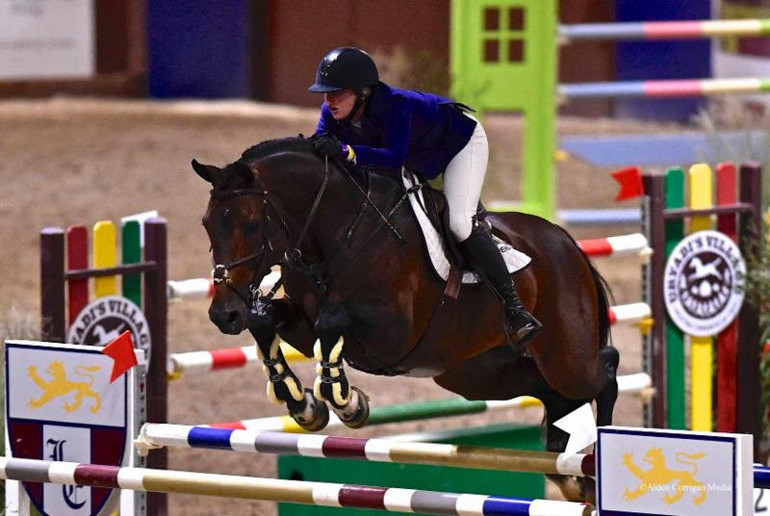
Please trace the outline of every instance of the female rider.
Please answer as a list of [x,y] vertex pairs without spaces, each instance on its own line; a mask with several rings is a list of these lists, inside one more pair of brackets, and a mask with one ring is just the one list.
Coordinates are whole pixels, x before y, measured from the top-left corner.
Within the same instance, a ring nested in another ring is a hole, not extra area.
[[446,98],[423,92],[393,88],[380,81],[375,63],[366,52],[354,47],[340,47],[329,52],[320,62],[314,83],[308,88],[310,92],[325,94],[314,142],[315,149],[322,155],[388,170],[399,177],[404,166],[428,180],[443,174],[443,189],[449,205],[450,230],[476,270],[487,278],[503,302],[505,315],[517,348],[521,349],[542,330],[542,325],[523,307],[500,251],[483,225],[477,223],[475,216],[487,168],[488,144],[485,132],[480,123],[466,114],[466,108]]

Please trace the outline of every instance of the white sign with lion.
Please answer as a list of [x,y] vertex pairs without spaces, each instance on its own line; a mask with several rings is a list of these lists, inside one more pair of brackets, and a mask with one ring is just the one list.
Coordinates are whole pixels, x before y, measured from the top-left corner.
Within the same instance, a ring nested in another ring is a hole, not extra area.
[[599,428],[597,452],[597,475],[600,481],[597,498],[599,514],[658,514],[690,516],[745,516],[754,514],[753,499],[753,440],[752,435],[676,431],[619,427]]
[[[134,456],[131,452],[131,439],[142,422],[144,396],[136,384],[145,374],[145,360],[142,351],[134,350],[139,366],[118,375],[110,383],[116,363],[101,347],[26,341],[6,341],[4,350],[6,391],[5,423],[7,452],[15,457],[40,460],[96,463],[108,466],[135,465]],[[99,514],[112,514],[119,504],[122,514],[138,514],[134,509],[143,506],[143,493],[47,483],[41,484],[6,481],[6,508],[8,514],[28,514],[32,505],[41,514],[81,516],[95,516]]]
[[63,353],[59,350],[32,346],[9,348],[7,369],[9,417],[13,418],[93,425],[126,427],[126,398],[125,377],[120,377],[110,385],[110,377],[114,361],[110,357],[101,353]]

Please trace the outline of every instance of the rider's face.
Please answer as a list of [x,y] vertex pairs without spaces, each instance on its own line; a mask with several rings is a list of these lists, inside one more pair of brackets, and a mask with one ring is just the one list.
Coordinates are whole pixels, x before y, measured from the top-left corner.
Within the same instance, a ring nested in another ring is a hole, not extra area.
[[355,104],[356,96],[353,90],[349,89],[345,89],[337,91],[325,93],[324,98],[326,104],[335,120],[343,120],[349,116]]

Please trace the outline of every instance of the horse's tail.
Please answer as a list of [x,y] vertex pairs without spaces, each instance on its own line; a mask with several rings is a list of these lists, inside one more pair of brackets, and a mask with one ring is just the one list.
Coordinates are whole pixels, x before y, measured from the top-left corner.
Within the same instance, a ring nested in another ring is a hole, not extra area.
[[605,347],[612,344],[611,337],[609,312],[610,310],[609,299],[611,295],[611,289],[607,281],[598,271],[586,254],[581,250],[591,272],[597,291],[599,315],[600,328],[599,347]]

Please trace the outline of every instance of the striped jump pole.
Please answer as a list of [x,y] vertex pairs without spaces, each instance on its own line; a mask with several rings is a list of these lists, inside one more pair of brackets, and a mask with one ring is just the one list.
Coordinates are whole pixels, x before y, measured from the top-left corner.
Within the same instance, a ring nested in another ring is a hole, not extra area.
[[[170,381],[180,379],[184,373],[198,374],[221,370],[237,369],[252,364],[256,364],[258,360],[256,344],[246,346],[206,351],[198,351],[169,354],[167,369],[167,377]],[[287,362],[297,362],[309,359],[285,342],[280,342],[281,349]]]
[[[539,399],[527,396],[523,396],[508,400],[471,401],[460,397],[410,403],[371,407],[369,418],[365,426],[371,426],[446,417],[469,415],[480,413],[543,406]],[[204,425],[209,427],[299,433],[308,433],[287,415]],[[644,397],[652,396],[650,376],[645,373],[618,376],[619,392],[638,393]],[[329,430],[342,429],[347,427],[331,412],[329,424],[325,427]]]
[[641,214],[639,209],[635,208],[627,209],[573,209],[557,210],[557,219],[563,224],[571,227],[582,226],[611,226],[621,224],[638,225],[641,221]]
[[770,489],[770,467],[764,466],[754,465],[754,487],[762,489]]
[[559,38],[565,43],[576,41],[641,40],[650,40],[699,39],[714,37],[737,36],[765,36],[770,35],[770,19],[754,19],[752,20],[706,20],[654,22],[595,23],[562,25],[558,27]]
[[392,462],[522,472],[579,476],[595,476],[595,460],[593,455],[505,449],[473,446],[416,442],[401,442],[390,439],[372,439],[265,431],[243,430],[167,424],[144,424],[134,444],[141,455],[146,455],[149,450],[167,447],[200,448],[226,450],[239,452],[296,455],[309,457],[353,459],[377,462]]
[[[245,346],[208,350],[174,353],[169,355],[167,363],[167,377],[169,381],[179,380],[184,374],[200,374],[223,370],[236,369],[256,364],[258,360],[256,344]],[[612,306],[608,311],[610,325],[621,324],[638,325],[644,332],[652,324],[651,315],[651,310],[648,304],[641,302]],[[308,358],[285,342],[281,342],[281,349],[287,362],[292,363],[310,360]]]
[[643,98],[675,98],[708,96],[721,94],[756,93],[770,91],[770,78],[738,78],[734,79],[705,79],[663,80],[612,82],[575,83],[558,85],[557,94],[560,101],[568,101],[581,99],[642,97]]
[[0,478],[30,482],[126,489],[164,493],[178,493],[334,507],[374,509],[392,512],[419,513],[463,516],[480,515],[587,516],[594,514],[593,507],[581,503],[544,500],[528,500],[491,496],[329,483],[274,479],[217,474],[111,466],[1,457],[0,462]]
[[[185,280],[174,280],[168,281],[167,295],[170,301],[177,301],[199,299],[208,299],[212,297],[214,292],[213,278],[194,278]],[[259,288],[267,290],[271,289],[280,277],[280,271],[276,270],[264,277]]]
[[642,325],[645,326],[652,323],[651,316],[651,307],[646,303],[640,302],[621,305],[617,305],[609,308],[609,319],[611,325],[622,322],[623,323]]
[[652,253],[652,251],[648,244],[647,238],[641,233],[635,233],[631,234],[601,238],[579,240],[578,244],[587,256],[594,257],[637,255],[643,258],[649,257]]

